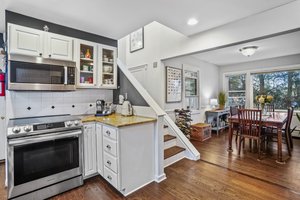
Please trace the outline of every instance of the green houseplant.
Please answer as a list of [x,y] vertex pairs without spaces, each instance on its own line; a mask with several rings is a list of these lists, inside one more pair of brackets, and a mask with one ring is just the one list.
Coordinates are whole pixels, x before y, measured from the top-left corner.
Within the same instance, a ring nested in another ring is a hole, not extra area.
[[220,93],[219,91],[218,97],[219,109],[223,110],[225,106],[226,102],[226,96],[225,92],[221,91]]

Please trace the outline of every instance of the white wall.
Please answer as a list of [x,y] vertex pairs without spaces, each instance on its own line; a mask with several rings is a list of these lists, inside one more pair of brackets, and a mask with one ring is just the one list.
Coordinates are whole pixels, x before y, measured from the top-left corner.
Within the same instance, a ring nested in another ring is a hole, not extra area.
[[[27,117],[41,116],[48,115],[70,114],[74,115],[83,114],[94,114],[96,110],[95,109],[95,103],[97,99],[102,99],[108,102],[113,102],[113,90],[103,90],[85,89],[79,90],[79,89],[73,92],[38,92],[7,91],[6,102],[6,118],[8,119],[12,118]],[[50,108],[54,105],[54,109]],[[30,110],[26,109],[30,106]],[[76,106],[73,109],[72,105]],[[92,107],[89,105],[92,104]]]
[[[195,118],[194,123],[203,122],[205,119],[205,110],[209,107],[209,98],[216,98],[218,93],[219,81],[219,68],[215,65],[202,61],[192,56],[183,56],[185,57],[180,57],[163,61],[164,66],[170,66],[178,68],[182,68],[182,66],[187,66],[194,71],[199,71],[199,82],[200,104],[200,111],[193,115]],[[168,111],[168,114],[173,115],[171,111],[177,108],[183,108],[184,104],[184,95],[181,103],[165,103],[164,109]],[[165,99],[165,92],[164,94],[163,93]],[[165,85],[164,88],[165,91]]]

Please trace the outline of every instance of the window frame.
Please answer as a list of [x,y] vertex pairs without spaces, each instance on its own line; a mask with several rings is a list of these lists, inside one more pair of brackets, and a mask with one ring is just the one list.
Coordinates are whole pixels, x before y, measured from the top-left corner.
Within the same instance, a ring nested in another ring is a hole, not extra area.
[[[300,70],[300,64],[295,64],[297,65],[291,65],[272,67],[265,67],[254,69],[243,70],[239,71],[227,72],[223,72],[223,87],[222,89],[227,93],[229,89],[228,86],[228,78],[226,77],[233,75],[246,74],[246,101],[245,106],[248,107],[252,108],[254,107],[253,100],[254,96],[253,95],[253,83],[252,74],[263,73],[269,73],[281,71]],[[280,109],[276,109],[276,111],[284,112],[285,110]],[[295,110],[294,113],[300,113],[300,110]]]

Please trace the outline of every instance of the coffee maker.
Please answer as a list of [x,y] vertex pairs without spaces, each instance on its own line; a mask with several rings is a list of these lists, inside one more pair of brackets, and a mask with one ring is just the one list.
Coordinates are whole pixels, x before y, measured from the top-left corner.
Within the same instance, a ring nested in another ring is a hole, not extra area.
[[105,101],[103,100],[98,99],[97,101],[96,99],[96,115],[101,116],[105,114]]

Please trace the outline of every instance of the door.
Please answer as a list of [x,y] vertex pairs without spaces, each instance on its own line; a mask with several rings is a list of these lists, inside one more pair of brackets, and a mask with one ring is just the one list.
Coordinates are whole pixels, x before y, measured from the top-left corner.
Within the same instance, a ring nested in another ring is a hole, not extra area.
[[100,175],[103,176],[103,158],[102,137],[103,137],[102,134],[102,125],[98,124],[96,124],[96,135],[97,143],[96,141],[97,157],[97,170]]
[[103,45],[98,45],[98,49],[99,53],[98,58],[99,66],[98,64],[99,70],[99,74],[98,72],[99,80],[99,88],[116,89],[117,87],[117,66],[116,62],[117,58],[117,48],[109,46]]
[[31,56],[43,56],[43,41],[44,33],[43,31],[25,27],[16,25],[11,25],[10,23],[9,28],[9,53],[12,54],[19,54]]
[[77,87],[80,88],[96,88],[97,86],[97,80],[96,76],[97,70],[97,47],[96,43],[80,40],[76,40],[75,54],[76,66],[78,71],[77,82]]
[[73,59],[73,40],[72,38],[61,35],[51,33],[47,33],[47,45],[45,49],[48,51],[44,57],[53,58],[53,59],[68,60],[72,61]]
[[86,178],[92,175],[97,173],[97,162],[96,147],[96,143],[95,124],[93,123],[89,124],[85,124],[84,127],[84,177]]
[[5,125],[6,127],[5,118],[5,101],[4,97],[0,97],[0,160],[4,160],[5,159],[5,155],[6,139],[6,130]]

